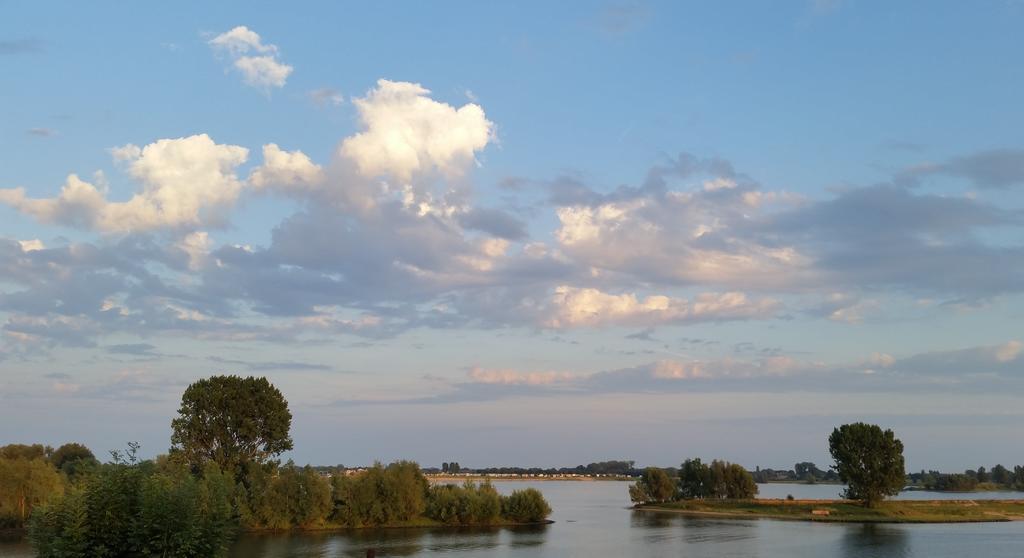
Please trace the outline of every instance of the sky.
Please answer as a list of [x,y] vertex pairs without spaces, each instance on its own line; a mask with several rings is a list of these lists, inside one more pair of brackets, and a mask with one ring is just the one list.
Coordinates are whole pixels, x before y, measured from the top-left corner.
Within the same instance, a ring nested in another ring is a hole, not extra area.
[[888,2],[818,0],[778,2],[252,3],[0,2],[0,395],[0,443],[86,443],[99,455],[137,440],[146,456],[165,452],[182,392],[192,381],[215,374],[265,375],[284,393],[293,414],[291,458],[300,463],[357,465],[408,457],[426,466],[569,466],[612,458],[666,466],[697,456],[779,469],[805,460],[828,465],[827,436],[837,424],[866,420],[893,429],[905,444],[908,470],[1024,464],[1024,109],[1024,2]]

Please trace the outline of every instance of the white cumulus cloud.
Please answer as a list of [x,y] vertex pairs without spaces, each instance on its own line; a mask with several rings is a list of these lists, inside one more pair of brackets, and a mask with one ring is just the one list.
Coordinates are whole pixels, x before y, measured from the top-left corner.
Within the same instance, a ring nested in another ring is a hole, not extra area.
[[246,85],[266,89],[273,87],[279,88],[283,87],[294,68],[280,60],[277,46],[272,44],[264,44],[260,35],[244,26],[238,26],[211,39],[208,43],[215,51],[226,54],[232,61],[233,66],[240,72]]
[[127,166],[128,173],[142,185],[142,189],[125,202],[108,201],[105,190],[74,175],[69,176],[59,195],[54,198],[35,199],[27,198],[22,188],[0,190],[0,201],[45,223],[53,223],[108,232],[146,231],[161,228],[192,227],[221,220],[222,212],[232,206],[240,194],[243,184],[236,176],[235,169],[247,160],[248,150],[240,146],[216,144],[206,133],[183,138],[162,139],[143,147],[128,145],[110,150],[115,158]]
[[293,189],[314,186],[324,181],[325,177],[323,169],[302,152],[298,150],[289,152],[281,149],[278,145],[272,143],[264,146],[262,150],[264,160],[263,164],[252,171],[249,178],[249,183],[257,189],[270,188],[279,188],[286,191]]
[[471,103],[458,108],[429,97],[429,90],[416,83],[390,81],[382,79],[366,96],[352,100],[366,130],[344,140],[340,149],[341,154],[354,162],[360,173],[367,177],[388,176],[407,182],[415,174],[438,171],[447,176],[460,176],[474,161],[475,153],[483,149],[493,138],[494,128],[479,105]]

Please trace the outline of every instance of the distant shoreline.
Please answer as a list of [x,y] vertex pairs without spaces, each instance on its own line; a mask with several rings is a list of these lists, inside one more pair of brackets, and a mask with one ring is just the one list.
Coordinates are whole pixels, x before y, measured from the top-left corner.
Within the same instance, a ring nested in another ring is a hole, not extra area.
[[850,500],[802,500],[758,499],[737,501],[731,500],[704,501],[694,500],[634,506],[634,510],[676,513],[693,516],[712,517],[727,519],[765,519],[822,522],[851,523],[917,523],[922,524],[995,522],[1018,521],[1024,520],[1024,500],[892,500],[884,502],[873,508],[867,508]]
[[534,476],[524,475],[480,474],[460,475],[426,474],[427,480],[439,482],[457,482],[472,481],[476,482],[487,481],[575,481],[583,482],[602,481],[636,481],[635,477],[621,476],[588,476],[554,475]]

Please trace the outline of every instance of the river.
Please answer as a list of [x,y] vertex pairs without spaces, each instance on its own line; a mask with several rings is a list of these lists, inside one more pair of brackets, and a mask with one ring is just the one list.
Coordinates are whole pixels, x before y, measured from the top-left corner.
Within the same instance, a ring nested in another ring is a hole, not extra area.
[[[828,524],[766,520],[719,520],[685,517],[672,513],[636,512],[628,509],[628,483],[622,482],[498,482],[494,485],[503,493],[530,485],[542,490],[554,509],[552,525],[531,528],[459,529],[401,529],[367,530],[339,533],[245,535],[232,547],[231,558],[303,558],[364,557],[368,548],[376,549],[378,556],[429,556],[466,558],[677,557],[785,558],[794,557],[878,558],[885,557],[924,558],[959,557],[973,555],[989,558],[1020,558],[1024,541],[1024,522],[945,525],[882,525]],[[833,485],[761,484],[761,497],[834,498],[841,487]],[[981,493],[961,494],[913,492],[899,496],[912,499],[940,499],[1021,498],[1020,493]],[[23,558],[32,556],[26,544],[0,545],[0,556]]]

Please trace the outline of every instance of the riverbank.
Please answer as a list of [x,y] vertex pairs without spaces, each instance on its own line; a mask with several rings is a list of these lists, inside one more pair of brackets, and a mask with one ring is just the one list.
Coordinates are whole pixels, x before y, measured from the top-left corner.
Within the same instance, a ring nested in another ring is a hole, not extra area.
[[636,510],[680,513],[688,515],[737,519],[771,519],[805,521],[861,523],[960,523],[1017,521],[1024,520],[1024,500],[914,500],[886,501],[873,508],[866,508],[855,502],[844,500],[766,500],[718,501],[700,501],[696,500],[634,506]]

